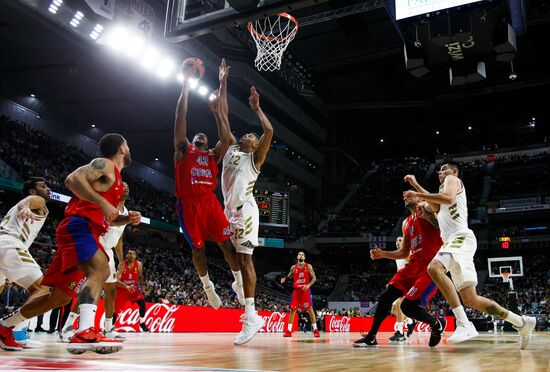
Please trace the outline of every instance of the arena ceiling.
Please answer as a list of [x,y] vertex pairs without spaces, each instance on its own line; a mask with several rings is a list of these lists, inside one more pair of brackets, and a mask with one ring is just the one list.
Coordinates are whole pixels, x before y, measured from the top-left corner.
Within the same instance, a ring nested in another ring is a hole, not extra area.
[[[543,0],[531,0],[527,3],[528,15],[527,33],[519,38],[515,69],[519,77],[516,81],[509,80],[510,67],[506,64],[489,64],[487,79],[481,83],[460,87],[449,87],[448,73],[442,70],[420,78],[413,77],[405,69],[401,40],[384,8],[379,8],[303,27],[289,48],[293,63],[299,63],[315,94],[314,98],[292,86],[280,76],[261,73],[277,89],[305,109],[329,133],[325,145],[296,125],[296,131],[315,147],[340,146],[359,160],[408,154],[432,154],[436,146],[442,152],[476,148],[483,144],[490,144],[495,133],[513,135],[527,125],[533,115],[537,117],[537,127],[531,130],[533,136],[543,137],[548,134],[550,115],[545,96],[550,81],[548,39],[550,24],[548,5]],[[4,3],[0,18],[0,91],[1,95],[30,107],[44,115],[56,119],[93,138],[97,138],[101,132],[117,131],[126,134],[134,149],[135,159],[171,174],[173,114],[178,94],[177,84],[162,84],[129,67],[127,63],[69,33],[58,25],[16,3]],[[227,56],[229,61],[251,63],[254,53],[235,31],[231,30],[201,37],[196,41],[219,56]],[[206,129],[208,134],[215,135],[214,123],[204,102],[195,97],[190,120],[190,131]],[[299,19],[324,11],[362,2],[338,0],[317,7],[298,11],[296,15]],[[232,83],[237,98],[246,99],[247,83],[236,78]],[[266,102],[266,106],[278,116],[293,115],[275,102]],[[166,0],[150,0],[160,13],[165,6]],[[248,126],[235,120],[236,133],[248,130]],[[30,92],[38,94],[38,99],[28,99]],[[156,156],[161,159],[160,164],[153,161]],[[215,70],[208,66],[212,77]],[[174,47],[185,49],[185,44]],[[216,83],[210,78],[210,86]]]

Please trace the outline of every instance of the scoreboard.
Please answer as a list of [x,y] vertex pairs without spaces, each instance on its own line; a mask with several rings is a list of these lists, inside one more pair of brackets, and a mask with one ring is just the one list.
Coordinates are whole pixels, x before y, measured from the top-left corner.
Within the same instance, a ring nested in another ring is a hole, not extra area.
[[289,192],[282,192],[254,189],[254,196],[258,206],[259,212],[259,217],[260,225],[267,226],[288,228],[290,223],[290,215]]

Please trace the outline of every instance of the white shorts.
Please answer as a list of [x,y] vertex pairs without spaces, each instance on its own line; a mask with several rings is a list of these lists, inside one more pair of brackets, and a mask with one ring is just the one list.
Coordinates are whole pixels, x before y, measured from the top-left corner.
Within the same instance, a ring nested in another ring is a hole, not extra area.
[[458,291],[470,286],[476,286],[478,282],[477,278],[477,274],[474,263],[474,256],[477,249],[477,241],[474,234],[471,230],[466,232],[453,234],[444,244],[433,259],[442,263],[446,269],[446,271],[451,273],[451,277],[455,286]]
[[259,220],[259,213],[257,205],[250,203],[244,203],[241,209],[234,211],[230,211],[226,210],[225,212],[229,222],[232,234],[231,240],[238,253],[248,254],[252,255],[254,248],[258,246]]
[[114,254],[114,249],[112,248],[105,248],[106,253],[109,258],[109,276],[105,283],[116,283],[117,281],[117,272],[115,267]]
[[6,278],[12,283],[16,283],[27,290],[32,284],[43,276],[40,266],[36,262],[28,250],[19,246],[16,241],[12,239],[0,238],[0,285],[5,284]]

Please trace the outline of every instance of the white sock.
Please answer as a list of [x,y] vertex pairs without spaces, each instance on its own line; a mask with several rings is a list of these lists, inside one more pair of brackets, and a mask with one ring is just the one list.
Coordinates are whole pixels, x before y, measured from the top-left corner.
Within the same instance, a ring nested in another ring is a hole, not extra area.
[[141,324],[145,322],[145,318],[144,317],[140,317],[140,324]]
[[521,328],[519,327],[523,327],[524,323],[523,318],[520,316],[510,311],[508,311],[508,315],[504,320],[510,323],[516,327]]
[[28,319],[22,322],[21,322],[14,326],[13,331],[21,331],[26,328],[27,328],[30,322]]
[[66,322],[62,330],[62,332],[66,332],[69,327],[74,326],[74,323],[75,321],[78,317],[78,313],[74,312],[70,312],[70,314],[69,314]]
[[232,270],[233,275],[236,281],[238,286],[243,286],[242,274],[240,270],[238,271],[234,271]]
[[469,321],[462,305],[452,309],[452,311],[454,314],[455,318],[463,323],[463,324],[468,325],[469,323]]
[[254,298],[252,297],[250,298],[245,298],[245,314],[248,316],[252,316],[256,314],[255,309],[255,305]]
[[403,333],[404,323],[404,322],[397,321],[396,323],[397,325],[397,330],[398,332]]
[[208,273],[203,277],[200,277],[200,279],[202,283],[204,289],[210,287],[211,285],[210,279]]
[[315,322],[316,323],[312,323],[312,328],[313,330],[317,330],[317,323]]
[[23,316],[22,316],[19,310],[17,310],[17,311],[13,313],[8,317],[2,320],[0,320],[0,325],[4,326],[5,327],[13,327],[26,320],[28,319]]
[[290,323],[288,323],[287,326],[288,331],[291,332],[292,332],[292,324]]
[[112,330],[113,326],[112,322],[113,320],[113,318],[105,318],[104,330],[107,332],[110,332]]
[[94,326],[95,321],[95,317],[97,309],[97,304],[80,304],[79,308],[80,318],[79,327],[79,331],[82,331]]

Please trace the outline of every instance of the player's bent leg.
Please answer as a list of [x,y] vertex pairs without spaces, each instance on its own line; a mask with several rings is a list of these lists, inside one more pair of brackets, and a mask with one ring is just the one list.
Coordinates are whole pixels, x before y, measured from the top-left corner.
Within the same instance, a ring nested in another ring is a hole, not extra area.
[[443,333],[446,327],[446,319],[442,317],[438,319],[432,316],[426,311],[425,307],[422,307],[420,303],[420,299],[416,299],[412,300],[406,297],[401,304],[401,308],[406,315],[411,318],[425,323],[430,325],[431,330],[431,334],[429,344],[430,347],[435,347],[440,341]]
[[[43,346],[42,342],[33,340],[30,337],[28,330],[29,319],[14,326],[13,331],[14,336],[15,340],[25,348],[40,348]],[[26,289],[31,293],[26,302],[32,302],[36,298],[40,297],[48,293],[50,289],[49,287],[40,285],[42,281],[43,277],[40,273],[40,277],[31,284],[26,287]],[[28,280],[24,280],[17,283],[25,288],[25,282],[28,283]],[[32,277],[28,277],[24,279],[30,279]]]

